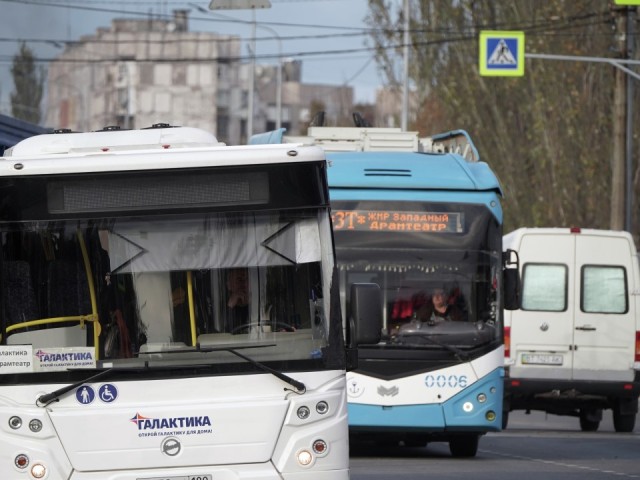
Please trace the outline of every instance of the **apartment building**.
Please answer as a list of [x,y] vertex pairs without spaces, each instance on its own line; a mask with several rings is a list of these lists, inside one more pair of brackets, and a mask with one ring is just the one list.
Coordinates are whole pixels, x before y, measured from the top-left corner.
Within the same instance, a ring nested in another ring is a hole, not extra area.
[[[229,144],[238,144],[246,142],[246,130],[251,62],[241,55],[242,41],[239,36],[189,31],[188,10],[175,10],[172,18],[114,19],[109,28],[100,28],[93,34],[67,44],[64,51],[49,66],[45,118],[46,126],[81,131],[98,130],[110,125],[125,128],[143,128],[158,123],[196,127],[214,132],[219,139]],[[277,90],[281,87],[282,97],[280,112],[281,125],[293,134],[305,133],[313,105],[322,105],[330,118],[339,118],[353,106],[353,89],[349,87],[301,83],[302,64],[297,61],[285,61],[280,65],[256,65],[255,72],[253,131],[259,132],[275,128],[277,116]],[[282,68],[282,75],[278,77],[278,68]]]

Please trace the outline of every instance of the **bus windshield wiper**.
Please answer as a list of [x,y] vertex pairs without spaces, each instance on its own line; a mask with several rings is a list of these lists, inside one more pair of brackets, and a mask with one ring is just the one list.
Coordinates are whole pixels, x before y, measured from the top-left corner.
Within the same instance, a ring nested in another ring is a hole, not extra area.
[[440,346],[454,353],[459,360],[464,361],[469,360],[470,356],[462,350],[452,345],[441,342],[435,339],[428,335],[416,335],[414,334],[410,336],[415,339],[415,337],[427,340],[433,344]]
[[295,393],[302,394],[306,393],[306,387],[304,383],[296,380],[285,374],[269,367],[253,359],[238,352],[237,349],[229,347],[218,347],[204,348],[198,345],[197,350],[203,352],[225,351],[229,352],[250,363],[260,369],[275,376],[286,383],[293,387]]
[[59,400],[59,397],[81,386],[86,383],[94,382],[97,380],[107,376],[118,369],[112,367],[90,376],[87,378],[56,390],[47,394],[44,394],[37,398],[36,403],[37,406],[45,407],[54,401]]

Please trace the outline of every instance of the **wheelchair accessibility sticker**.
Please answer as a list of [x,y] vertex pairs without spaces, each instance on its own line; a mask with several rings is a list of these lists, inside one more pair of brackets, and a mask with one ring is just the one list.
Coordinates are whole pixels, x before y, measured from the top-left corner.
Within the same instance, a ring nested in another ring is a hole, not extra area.
[[111,384],[104,384],[99,388],[98,393],[99,399],[106,403],[112,403],[117,398],[118,394],[117,388]]
[[[103,384],[98,390],[97,395],[100,400],[106,403],[110,403],[116,400],[118,396],[118,389],[112,384]],[[84,385],[76,390],[75,395],[78,402],[86,405],[90,404],[96,399],[96,391],[90,386]]]

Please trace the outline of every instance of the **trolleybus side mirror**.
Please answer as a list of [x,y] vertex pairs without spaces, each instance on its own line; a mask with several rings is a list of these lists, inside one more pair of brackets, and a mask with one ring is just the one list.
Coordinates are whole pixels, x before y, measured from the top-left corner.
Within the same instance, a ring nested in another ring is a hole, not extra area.
[[362,344],[378,344],[381,338],[382,322],[381,293],[379,285],[372,283],[356,283],[351,285],[350,290],[350,313],[349,317],[350,335],[350,343],[352,348]]
[[521,304],[520,279],[519,270],[519,258],[516,251],[509,249],[503,253],[503,280],[504,306],[505,310],[516,310],[520,308]]

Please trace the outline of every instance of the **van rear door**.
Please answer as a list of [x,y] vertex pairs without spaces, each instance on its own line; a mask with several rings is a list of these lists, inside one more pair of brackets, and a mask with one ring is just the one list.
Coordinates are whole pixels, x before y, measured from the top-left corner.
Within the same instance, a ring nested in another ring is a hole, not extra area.
[[630,291],[634,280],[631,262],[635,253],[629,239],[623,236],[588,234],[575,234],[576,246],[576,272],[575,293],[576,303],[573,335],[574,379],[633,381],[633,367],[635,336],[635,304],[631,302]]
[[512,357],[516,362],[510,367],[511,377],[526,378],[540,378],[570,380],[572,376],[572,350],[574,331],[573,319],[575,287],[573,270],[575,237],[570,235],[560,233],[548,234],[524,233],[521,238],[520,245],[514,245],[519,252],[522,269],[522,309],[511,312],[511,343]]

